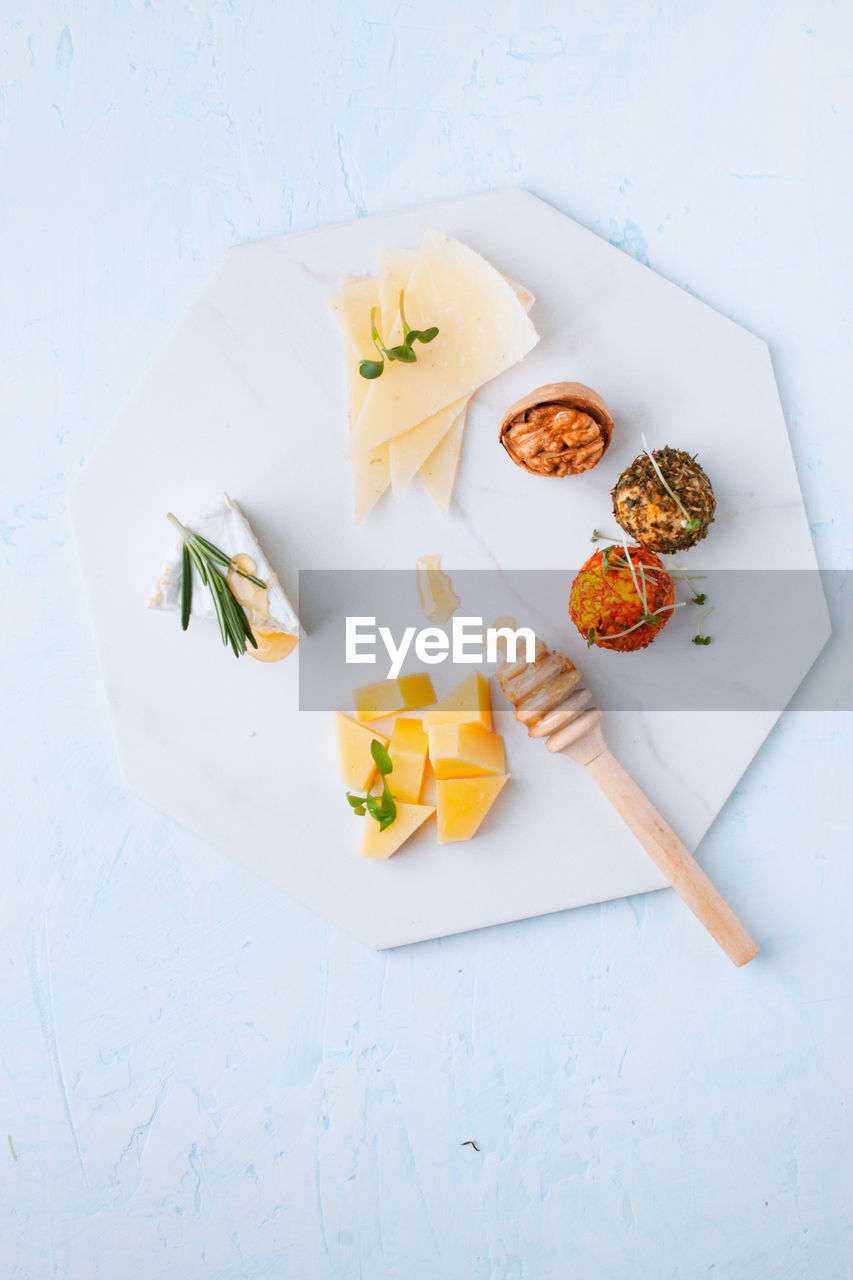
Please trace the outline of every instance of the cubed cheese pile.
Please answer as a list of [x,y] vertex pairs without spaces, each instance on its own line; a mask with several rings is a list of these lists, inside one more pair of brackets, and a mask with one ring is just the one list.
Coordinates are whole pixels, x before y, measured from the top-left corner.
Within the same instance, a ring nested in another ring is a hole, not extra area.
[[[397,806],[397,818],[384,832],[368,814],[362,820],[361,856],[384,860],[392,856],[419,827],[436,814],[438,842],[445,843],[470,840],[476,833],[508,778],[503,737],[493,731],[488,679],[474,671],[437,703],[429,675],[424,673],[369,685],[353,691],[357,721],[336,711],[334,715],[342,780],[349,791],[362,796],[378,780],[370,746],[375,738],[388,750],[393,767],[387,781]],[[390,734],[383,734],[371,723],[381,721]],[[424,707],[421,717],[412,717],[410,712]],[[385,718],[396,714],[397,718],[391,726]]]
[[[348,410],[356,521],[361,520],[390,485],[396,495],[418,474],[443,514],[449,507],[460,457],[466,413],[470,399],[479,387],[524,357],[539,338],[527,314],[534,299],[525,289],[508,281],[478,254],[440,231],[428,231],[420,250],[389,250],[380,255],[379,276],[347,279],[329,300],[345,338]],[[420,329],[436,326],[439,334],[428,345],[415,342],[416,362],[386,361],[381,377],[368,381],[359,374],[360,360],[378,358],[371,336],[371,312],[387,348],[404,340],[398,306],[402,290],[408,325]]]

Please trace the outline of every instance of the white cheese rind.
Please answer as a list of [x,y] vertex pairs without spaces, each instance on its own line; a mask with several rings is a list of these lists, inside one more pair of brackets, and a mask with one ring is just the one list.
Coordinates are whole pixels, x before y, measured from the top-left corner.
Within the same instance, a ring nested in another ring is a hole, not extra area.
[[[270,629],[293,635],[304,636],[299,619],[240,507],[227,494],[223,494],[207,511],[184,523],[190,531],[201,535],[232,558],[241,554],[249,555],[257,566],[255,575],[268,585],[268,621]],[[167,554],[160,574],[146,602],[147,608],[176,612],[181,610],[181,543],[180,538]],[[215,615],[209,590],[194,576],[191,612],[192,617],[213,619]]]
[[371,384],[351,434],[350,455],[356,456],[405,432],[454,401],[474,393],[479,387],[521,359],[539,339],[518,294],[500,273],[474,251],[440,232],[429,230],[407,285],[405,302],[408,323],[416,327],[439,326],[439,335],[429,344],[417,344],[417,363],[387,362],[382,376]]

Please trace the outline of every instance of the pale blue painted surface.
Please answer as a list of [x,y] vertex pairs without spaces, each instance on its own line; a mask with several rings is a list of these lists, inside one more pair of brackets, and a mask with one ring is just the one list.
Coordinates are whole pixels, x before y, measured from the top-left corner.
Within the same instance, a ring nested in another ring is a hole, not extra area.
[[741,973],[728,968],[669,892],[375,956],[277,895],[124,792],[119,783],[67,519],[66,490],[178,315],[231,243],[514,182],[529,188],[769,340],[822,564],[851,568],[850,423],[853,312],[849,248],[852,19],[845,4],[726,0],[479,3],[197,3],[28,2],[0,16],[3,420],[0,520],[3,876],[0,922],[0,1271],[14,1280],[283,1277],[382,1280],[525,1280],[649,1277],[662,1280],[837,1280],[850,1275],[851,843],[849,715],[796,713],[785,717],[702,847],[703,860],[764,944],[763,957]]

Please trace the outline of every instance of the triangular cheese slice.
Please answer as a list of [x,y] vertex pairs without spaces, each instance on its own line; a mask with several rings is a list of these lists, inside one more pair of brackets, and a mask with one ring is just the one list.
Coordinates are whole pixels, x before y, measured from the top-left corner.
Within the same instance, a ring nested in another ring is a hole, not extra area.
[[[430,495],[443,515],[448,513],[460,460],[466,419],[463,412],[421,467],[419,474]],[[507,278],[507,283],[511,286],[528,314],[534,302],[533,295],[522,286]],[[392,461],[392,484],[393,480],[393,465]]]
[[[360,359],[368,358],[374,350],[370,334],[370,314],[373,307],[378,306],[379,288],[376,278],[366,277],[345,282],[341,289],[329,296],[329,302],[343,331],[347,347],[346,370],[347,408],[350,431],[357,419],[371,384],[358,373]],[[390,485],[390,466],[387,446],[383,445],[352,458],[353,486],[356,524],[360,522]]]
[[418,249],[397,249],[383,251],[379,258],[379,301],[382,320],[382,338],[388,347],[395,345],[402,340],[402,326],[399,313],[399,299],[401,290],[406,290],[411,275],[418,258]]
[[352,469],[355,523],[358,524],[368,513],[390,485],[390,470],[387,446],[381,446],[352,459]]
[[393,823],[382,832],[378,822],[367,814],[363,819],[363,832],[360,852],[362,857],[379,860],[387,859],[397,852],[402,845],[435,811],[435,806],[406,803],[397,801],[397,816]]
[[469,840],[473,837],[507,780],[508,774],[496,776],[436,780],[438,839],[440,843]]
[[[463,400],[445,408],[387,443],[391,484],[394,493],[399,494],[411,480],[454,423],[456,417],[467,401]],[[401,291],[405,291],[419,255],[415,249],[384,250],[380,255],[379,293],[383,341],[390,347],[403,340],[399,304]]]
[[374,730],[356,722],[338,712],[334,712],[334,722],[342,779],[347,789],[359,794],[366,792],[374,777],[375,765],[371,752],[371,745],[374,739],[378,739],[383,746],[387,748],[389,740]]
[[423,725],[426,730],[435,725],[450,723],[479,723],[489,730],[492,730],[492,719],[489,680],[480,672],[471,672],[444,697],[422,715]]
[[459,419],[464,417],[470,397],[464,397],[438,412],[404,433],[393,438],[386,446],[388,450],[392,489],[395,494],[399,493],[420,469]]
[[456,419],[447,433],[421,467],[419,474],[430,495],[444,516],[448,513],[460,459],[465,425],[466,409]]
[[474,393],[479,387],[524,357],[539,338],[513,287],[490,264],[472,250],[439,231],[429,231],[407,286],[405,303],[408,323],[416,327],[438,326],[439,334],[429,345],[417,344],[417,363],[387,362],[382,376],[371,383],[351,436],[350,453],[354,456],[372,449],[413,427],[453,401]]
[[373,307],[378,307],[379,297],[379,285],[375,276],[346,280],[338,291],[328,296],[328,302],[340,326],[347,347],[345,364],[346,372],[347,406],[350,429],[354,425],[369,390],[370,382],[359,375],[358,366],[361,359],[369,358],[374,349],[371,340],[370,314]]

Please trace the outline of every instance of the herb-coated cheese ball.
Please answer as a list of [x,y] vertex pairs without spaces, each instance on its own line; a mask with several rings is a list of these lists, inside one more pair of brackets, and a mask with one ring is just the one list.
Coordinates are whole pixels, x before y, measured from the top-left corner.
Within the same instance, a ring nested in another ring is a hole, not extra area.
[[716,502],[710,481],[699,463],[687,453],[667,446],[653,452],[652,456],[644,452],[621,474],[612,492],[613,512],[618,523],[633,539],[655,552],[668,553],[686,550],[705,537],[714,517]]

